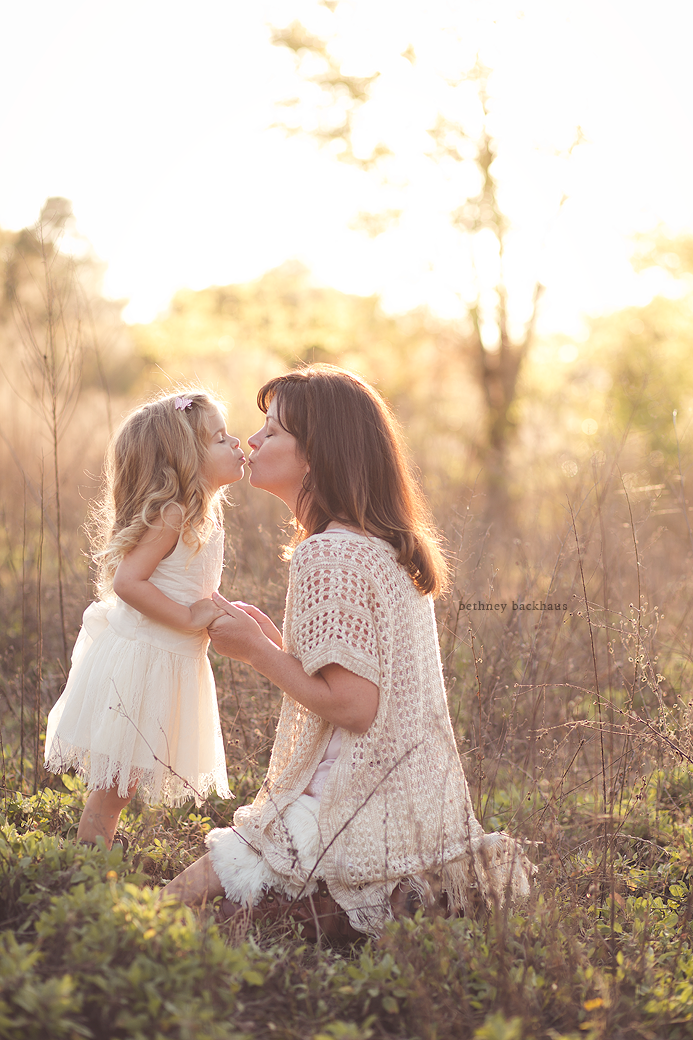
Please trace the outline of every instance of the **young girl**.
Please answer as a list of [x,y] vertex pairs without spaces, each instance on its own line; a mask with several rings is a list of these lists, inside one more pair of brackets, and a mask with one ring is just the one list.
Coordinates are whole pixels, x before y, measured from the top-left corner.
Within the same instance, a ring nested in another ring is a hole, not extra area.
[[60,773],[73,766],[90,789],[77,833],[78,841],[93,842],[101,835],[111,847],[120,812],[138,789],[150,803],[180,804],[192,796],[199,805],[213,787],[223,797],[230,797],[214,682],[207,654],[207,626],[222,613],[209,598],[219,587],[223,561],[222,488],[242,478],[245,460],[238,438],[228,435],[219,403],[197,389],[155,399],[130,415],[117,433],[107,456],[105,498],[96,539],[98,601],[87,607],[75,646],[67,686],[48,717],[45,761],[47,769]]

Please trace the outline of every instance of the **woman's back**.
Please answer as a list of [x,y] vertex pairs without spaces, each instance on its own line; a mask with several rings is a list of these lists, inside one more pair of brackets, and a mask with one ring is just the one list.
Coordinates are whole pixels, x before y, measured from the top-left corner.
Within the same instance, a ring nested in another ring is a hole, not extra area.
[[417,718],[425,705],[426,715],[441,712],[446,719],[447,712],[432,598],[419,592],[404,568],[397,563],[395,550],[382,539],[343,530],[333,530],[311,537],[299,545],[294,554],[290,574],[284,635],[287,650],[295,641],[304,656],[304,668],[312,673],[334,658],[335,640],[343,644],[341,663],[379,685],[380,702],[374,726],[386,714],[390,695],[396,698],[400,715],[409,707]]

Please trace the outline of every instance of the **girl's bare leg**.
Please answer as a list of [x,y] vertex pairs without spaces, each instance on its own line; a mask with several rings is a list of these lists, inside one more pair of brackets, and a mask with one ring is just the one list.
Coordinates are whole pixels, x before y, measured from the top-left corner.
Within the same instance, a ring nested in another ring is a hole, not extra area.
[[225,894],[223,887],[212,865],[210,855],[206,854],[171,881],[162,891],[162,897],[168,897],[179,901],[191,907],[201,905]]
[[116,787],[105,790],[96,790],[89,793],[79,824],[77,834],[77,840],[82,842],[93,843],[99,836],[103,837],[108,848],[111,848],[121,810],[131,801],[137,786],[136,782],[130,788],[126,797],[119,796]]

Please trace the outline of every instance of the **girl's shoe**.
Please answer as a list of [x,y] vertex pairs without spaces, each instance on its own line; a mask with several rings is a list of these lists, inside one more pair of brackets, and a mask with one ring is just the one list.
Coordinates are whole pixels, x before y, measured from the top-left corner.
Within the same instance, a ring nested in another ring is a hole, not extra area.
[[112,849],[118,846],[122,847],[122,854],[124,859],[126,857],[129,847],[129,840],[124,832],[117,831],[114,836],[114,840],[112,845]]
[[[116,832],[111,848],[111,850],[119,846],[122,850],[123,859],[126,856],[129,848],[129,838],[122,832]],[[96,847],[97,843],[93,841],[84,840],[80,840],[79,844],[89,847]]]

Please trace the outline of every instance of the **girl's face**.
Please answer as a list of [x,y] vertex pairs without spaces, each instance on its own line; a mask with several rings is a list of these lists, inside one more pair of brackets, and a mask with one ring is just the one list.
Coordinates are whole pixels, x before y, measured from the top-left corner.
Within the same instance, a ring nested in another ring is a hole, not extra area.
[[270,492],[284,502],[295,515],[297,498],[302,489],[303,481],[309,470],[308,463],[300,451],[295,437],[282,427],[277,418],[277,402],[275,397],[270,404],[263,427],[247,440],[252,450],[248,459],[250,471],[250,482],[252,486]]
[[215,490],[239,480],[244,474],[245,455],[240,448],[240,440],[228,434],[226,430],[225,421],[219,410],[215,408],[207,415],[207,423],[210,437],[208,445],[208,459],[205,469],[205,475]]

